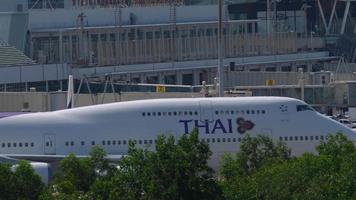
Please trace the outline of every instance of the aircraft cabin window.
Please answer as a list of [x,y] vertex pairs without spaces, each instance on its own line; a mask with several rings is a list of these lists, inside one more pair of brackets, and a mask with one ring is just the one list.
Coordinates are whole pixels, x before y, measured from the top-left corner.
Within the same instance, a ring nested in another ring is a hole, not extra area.
[[28,147],[28,143],[26,141],[25,146],[26,147]]
[[215,138],[212,138],[212,143],[215,143]]
[[189,115],[193,115],[193,112],[191,111],[189,111]]
[[166,112],[162,112],[162,115],[165,116],[166,116]]
[[[69,146],[69,142],[65,142],[65,146]],[[25,143],[25,145],[26,145],[26,144]]]
[[49,142],[46,142],[46,146],[48,147],[49,146]]
[[292,141],[293,141],[293,136],[290,136],[289,140]]
[[308,140],[309,139],[308,136],[305,136],[305,140]]
[[179,111],[178,114],[180,117],[182,115],[182,111]]
[[17,143],[13,143],[13,147],[17,147]]
[[283,141],[283,137],[279,137],[279,140],[282,141]]
[[296,106],[297,112],[307,111],[308,110],[313,111],[313,110],[310,106],[306,105],[298,105]]
[[147,140],[144,140],[144,144],[147,144]]
[[294,141],[298,141],[298,137],[296,135],[294,139],[296,140]]
[[186,111],[185,110],[184,115],[188,115],[188,112]]
[[250,111],[248,110],[247,109],[246,114],[250,114]]
[[156,116],[156,113],[154,112],[151,114],[154,116]]
[[229,115],[229,111],[225,111],[225,115]]
[[177,114],[177,112],[173,112],[173,115],[176,116]]
[[2,143],[2,147],[4,148],[6,146],[5,143]]
[[300,140],[303,141],[303,136],[300,136]]
[[220,111],[220,114],[223,115],[224,113],[224,111]]
[[236,142],[236,138],[233,138],[233,142]]
[[202,137],[201,142],[205,142],[205,139],[203,138]]
[[152,144],[154,142],[151,140],[149,140],[149,144]]
[[255,110],[251,110],[251,114],[255,114]]
[[104,141],[102,141],[102,145],[106,145],[106,142]]
[[233,116],[234,112],[232,109],[230,112]]
[[220,142],[220,138],[217,138],[217,142]]
[[112,142],[113,145],[116,145],[116,141],[114,139]]
[[258,110],[257,109],[256,114],[260,114],[260,110]]
[[262,114],[266,114],[266,111],[264,110],[262,110]]
[[8,143],[7,146],[10,147],[11,147],[11,143]]
[[118,145],[121,145],[121,140],[118,140]]
[[319,140],[319,137],[317,136],[315,136],[315,140]]
[[20,141],[19,146],[20,147],[22,147],[22,143]]
[[139,140],[139,144],[142,144],[142,140]]
[[92,144],[93,147],[95,145],[95,141],[92,141],[91,145]]
[[193,113],[196,115],[198,115],[198,112],[196,111]]
[[285,141],[288,141],[288,137],[286,135],[284,138]]
[[215,114],[218,115],[219,113],[219,111],[215,111]]
[[142,114],[142,116],[145,116],[146,115],[144,111]]
[[81,145],[84,146],[85,144],[85,142],[83,141],[81,141]]
[[[71,146],[74,146],[74,141],[71,141],[70,145],[71,143]],[[32,144],[32,143],[31,142],[31,144]]]
[[159,115],[157,116],[161,116],[161,112],[156,113]]
[[222,142],[226,142],[226,139],[224,138],[222,138]]
[[168,115],[171,116],[173,114],[170,112],[168,112]]
[[[30,145],[32,146],[30,147],[34,147],[34,143],[32,141]],[[73,144],[74,144],[74,143],[73,142]]]
[[231,142],[231,138],[228,138],[228,142]]
[[151,116],[151,113],[149,112],[148,111],[147,116]]
[[245,113],[244,110],[241,110],[241,114],[244,114]]
[[111,145],[111,141],[107,141],[107,144],[110,145]]
[[210,143],[210,139],[208,138],[206,139],[207,143]]
[[324,136],[320,136],[320,140],[324,140]]

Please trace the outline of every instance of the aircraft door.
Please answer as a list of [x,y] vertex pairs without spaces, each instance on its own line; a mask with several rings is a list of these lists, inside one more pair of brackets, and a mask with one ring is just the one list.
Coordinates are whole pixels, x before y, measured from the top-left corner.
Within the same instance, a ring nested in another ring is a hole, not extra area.
[[44,154],[49,155],[55,155],[56,153],[56,144],[55,135],[53,134],[45,134],[44,137]]
[[213,115],[214,117],[213,112],[213,108],[211,100],[201,100],[200,102],[199,100],[200,114],[200,120],[204,122],[207,121],[212,122],[214,120]]

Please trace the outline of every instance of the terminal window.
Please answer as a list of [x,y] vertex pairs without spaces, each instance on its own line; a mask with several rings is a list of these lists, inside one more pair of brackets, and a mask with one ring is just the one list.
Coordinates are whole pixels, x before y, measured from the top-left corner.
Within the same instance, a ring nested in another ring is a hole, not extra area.
[[52,1],[44,0],[28,0],[28,8],[31,9],[45,9],[64,8],[64,0],[50,0]]

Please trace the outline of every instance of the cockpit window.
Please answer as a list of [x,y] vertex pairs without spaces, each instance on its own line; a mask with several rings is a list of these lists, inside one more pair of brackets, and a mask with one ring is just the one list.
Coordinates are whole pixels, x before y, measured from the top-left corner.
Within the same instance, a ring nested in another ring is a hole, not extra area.
[[297,112],[300,112],[309,110],[313,111],[313,108],[309,107],[311,106],[305,105],[298,105],[296,106]]

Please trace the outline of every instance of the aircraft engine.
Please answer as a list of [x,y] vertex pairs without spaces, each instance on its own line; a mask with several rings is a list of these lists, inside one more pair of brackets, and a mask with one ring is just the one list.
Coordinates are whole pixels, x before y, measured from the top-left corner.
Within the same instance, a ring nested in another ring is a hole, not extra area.
[[[31,167],[33,168],[36,174],[38,174],[41,178],[43,183],[45,183],[47,185],[49,183],[50,179],[52,176],[52,168],[50,164],[41,162],[30,162]],[[17,166],[17,164],[16,164],[12,166],[12,170],[15,170]]]

